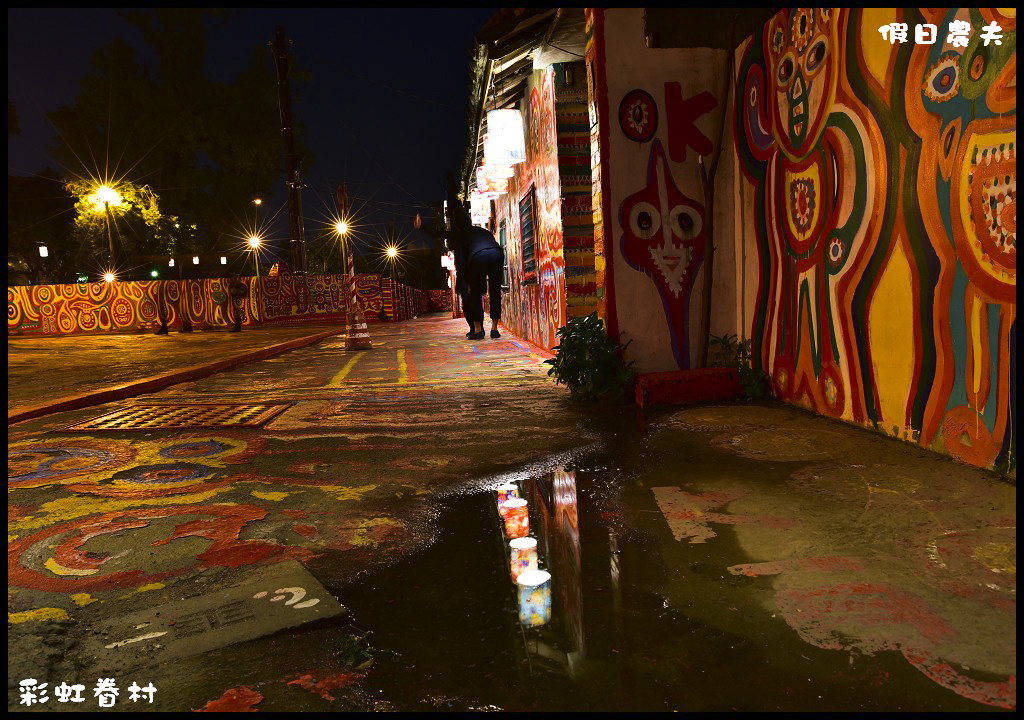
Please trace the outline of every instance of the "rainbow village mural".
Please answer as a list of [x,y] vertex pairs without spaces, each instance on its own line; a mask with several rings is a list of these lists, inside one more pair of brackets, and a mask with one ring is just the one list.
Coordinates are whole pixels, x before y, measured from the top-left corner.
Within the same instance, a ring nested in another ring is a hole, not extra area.
[[[976,465],[1016,473],[1016,125],[1015,10],[963,9],[783,10],[737,50],[734,131],[741,174],[735,190],[750,201],[742,206],[744,231],[756,241],[757,287],[743,297],[751,311],[755,362],[771,376],[778,397],[833,417],[864,424]],[[932,43],[898,41],[902,30],[935,38]]]
[[[234,323],[236,310],[229,292],[230,278],[197,279],[8,287],[8,335],[57,335],[81,333],[149,331],[161,327],[161,307],[171,329],[180,329],[185,318],[194,328],[223,327]],[[239,306],[242,325],[272,322],[344,318],[348,278],[343,275],[284,276],[243,278],[249,293]],[[376,275],[357,275],[355,287],[359,308],[368,320],[402,320],[425,312],[446,310],[444,293],[429,294]]]

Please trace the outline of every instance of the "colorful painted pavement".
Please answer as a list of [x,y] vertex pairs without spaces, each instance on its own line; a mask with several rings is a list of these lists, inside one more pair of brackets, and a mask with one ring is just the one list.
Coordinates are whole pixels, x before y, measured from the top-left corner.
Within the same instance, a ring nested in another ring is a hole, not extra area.
[[[248,397],[294,403],[260,430],[66,433],[61,428],[126,405],[114,403],[13,426],[9,432],[9,619],[15,623],[72,616],[95,602],[114,603],[139,592],[157,592],[204,571],[224,571],[291,558],[303,560],[352,550],[365,561],[380,550],[401,555],[426,538],[421,498],[440,482],[458,482],[581,442],[563,393],[547,379],[543,357],[515,338],[469,344],[456,320],[423,320],[375,328],[372,351],[345,353],[343,340],[333,340],[144,398],[150,403],[232,402]],[[503,431],[513,416],[519,429],[514,438]]]
[[[610,582],[656,589],[668,605],[623,613],[624,634],[669,606],[727,637],[716,653],[740,637],[757,661],[788,669],[799,655],[849,654],[852,675],[823,678],[823,684],[894,694],[913,684],[913,701],[933,697],[937,707],[1015,707],[1015,488],[981,471],[859,429],[828,422],[791,408],[739,406],[668,411],[648,417],[642,433],[619,412],[603,431],[546,377],[544,355],[513,337],[469,343],[461,320],[429,319],[374,327],[372,351],[346,352],[338,338],[150,396],[146,403],[281,402],[291,406],[259,429],[68,433],[61,429],[125,405],[112,404],[22,423],[9,429],[9,672],[63,678],[63,653],[48,649],[46,627],[74,636],[113,616],[226,587],[258,568],[296,559],[345,603],[344,590],[403,559],[415,564],[434,537],[446,493],[480,490],[489,477],[604,440],[610,460],[601,461],[601,485],[582,486],[578,501],[592,519],[598,503],[602,526],[582,529],[622,539]],[[323,629],[303,635],[278,636],[193,658],[178,671],[162,667],[162,682],[177,709],[265,696],[260,708],[294,707],[291,693],[340,681],[360,688],[358,673],[319,663],[340,631]],[[692,636],[663,637],[662,656]],[[471,566],[444,568],[455,577],[477,571]],[[593,561],[594,544],[583,545],[584,569]],[[52,667],[30,666],[50,651]],[[233,667],[229,686],[220,665]]]
[[[677,547],[669,564],[690,568],[672,580],[669,595],[694,606],[693,597],[721,593],[723,585],[735,587],[725,613],[731,631],[743,632],[746,615],[767,613],[780,619],[808,645],[861,658],[886,653],[900,657],[934,683],[982,705],[1010,709],[1016,706],[1016,529],[1015,488],[975,469],[908,448],[898,450],[878,436],[815,420],[805,413],[781,408],[736,407],[684,409],[655,424],[643,451],[652,470],[642,474],[642,481]],[[711,453],[681,436],[681,432],[712,432]],[[781,629],[762,626],[752,631],[768,649]],[[627,510],[638,527],[650,527],[651,518]],[[689,458],[685,470],[670,460],[681,455]]]

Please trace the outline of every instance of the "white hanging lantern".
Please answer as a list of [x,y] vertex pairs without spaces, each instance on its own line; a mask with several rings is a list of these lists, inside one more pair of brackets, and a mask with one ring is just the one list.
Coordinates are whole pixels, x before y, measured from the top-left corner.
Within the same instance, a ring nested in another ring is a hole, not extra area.
[[170,258],[169,261],[168,265],[169,267],[173,267],[175,266],[175,262],[174,258]]
[[516,109],[490,110],[487,117],[487,127],[488,131],[484,138],[484,152],[489,162],[498,165],[510,166],[525,161],[525,140],[523,123],[521,113]]
[[507,179],[503,178],[496,178],[487,174],[485,168],[482,166],[477,168],[477,189],[486,197],[492,198],[507,193]]
[[44,258],[48,257],[48,250],[47,246],[43,245],[39,245],[39,253],[40,257]]
[[199,263],[199,257],[197,256],[193,256],[192,261],[194,265],[198,265]]
[[222,265],[226,265],[227,263],[227,259],[225,256],[221,256],[220,258],[220,262]]
[[474,225],[485,225],[490,216],[489,199],[485,198],[478,192],[473,192],[470,197],[471,211],[471,218]]

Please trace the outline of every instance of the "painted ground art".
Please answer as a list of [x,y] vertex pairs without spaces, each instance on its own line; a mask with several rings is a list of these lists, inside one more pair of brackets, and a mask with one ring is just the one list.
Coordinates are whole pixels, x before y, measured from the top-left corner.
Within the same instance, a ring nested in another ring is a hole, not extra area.
[[[756,361],[772,378],[779,397],[828,415],[867,425],[974,464],[1015,473],[1016,328],[1015,301],[1016,188],[1015,13],[989,10],[854,10],[798,9],[781,11],[738,51],[734,130],[742,175],[740,192],[754,201],[744,209],[747,235],[756,239],[760,270],[751,333]],[[936,25],[939,37],[935,44],[889,42],[878,30],[892,22]],[[951,42],[945,30],[956,21],[972,27],[964,42]],[[994,22],[1003,30],[999,44],[985,38],[983,28]]]

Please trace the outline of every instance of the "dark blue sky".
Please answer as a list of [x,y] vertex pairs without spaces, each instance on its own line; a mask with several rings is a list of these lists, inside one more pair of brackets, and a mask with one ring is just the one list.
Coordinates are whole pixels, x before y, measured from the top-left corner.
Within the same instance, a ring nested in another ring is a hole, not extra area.
[[[373,199],[360,213],[367,232],[377,234],[392,217],[400,230],[412,240],[411,217],[422,205],[443,199],[447,172],[458,172],[466,143],[469,57],[474,34],[496,10],[492,8],[454,9],[233,9],[225,20],[213,21],[206,66],[212,77],[223,80],[235,76],[246,64],[252,45],[272,40],[276,24],[284,25],[297,62],[312,75],[311,82],[293,86],[293,117],[306,126],[305,140],[314,155],[314,164],[301,167],[309,188],[303,195],[307,234],[333,205],[333,189],[340,181],[348,182],[350,196]],[[141,50],[144,46],[140,35],[112,9],[12,9],[8,11],[8,93],[17,110],[22,134],[9,138],[9,174],[23,175],[58,166],[46,153],[55,135],[44,113],[74,100],[94,50],[120,36]],[[282,175],[269,202],[272,209],[280,209],[285,201]],[[274,234],[286,236],[287,210]]]

